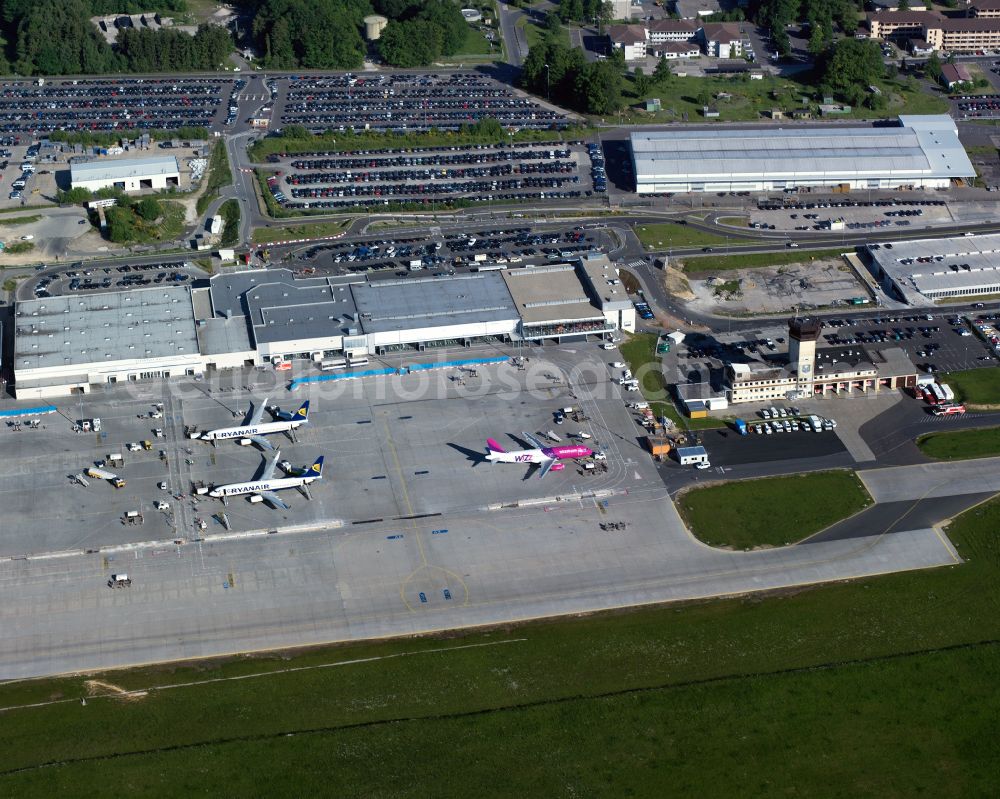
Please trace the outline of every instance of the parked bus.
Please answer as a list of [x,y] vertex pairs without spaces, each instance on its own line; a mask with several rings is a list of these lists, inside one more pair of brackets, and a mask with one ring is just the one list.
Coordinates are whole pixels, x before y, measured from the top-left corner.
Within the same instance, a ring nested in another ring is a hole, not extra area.
[[348,363],[351,368],[362,366],[369,364],[369,359],[365,357],[348,357]]
[[320,369],[323,371],[346,369],[348,365],[346,359],[334,359],[330,360],[323,360],[320,364]]

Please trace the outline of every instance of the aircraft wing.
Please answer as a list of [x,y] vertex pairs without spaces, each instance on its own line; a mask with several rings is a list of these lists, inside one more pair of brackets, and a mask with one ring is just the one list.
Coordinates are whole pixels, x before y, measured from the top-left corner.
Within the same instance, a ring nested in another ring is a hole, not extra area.
[[282,500],[279,497],[275,492],[267,490],[260,492],[260,495],[264,500],[276,508],[289,509],[289,506]]
[[278,461],[280,457],[280,451],[275,451],[271,459],[266,462],[260,475],[256,479],[262,481],[270,480],[274,475]]
[[522,432],[523,437],[530,442],[532,446],[538,449],[543,449],[544,445],[534,436],[526,432]]
[[548,459],[542,462],[539,474],[539,478],[544,478],[549,471],[550,471],[552,467],[557,461],[556,459],[552,458],[553,459]]
[[263,436],[258,435],[249,436],[251,441],[259,446],[263,449],[270,450],[274,450],[274,446]]
[[262,401],[254,404],[252,412],[246,423],[247,426],[254,426],[260,424],[267,404],[268,399],[266,398]]

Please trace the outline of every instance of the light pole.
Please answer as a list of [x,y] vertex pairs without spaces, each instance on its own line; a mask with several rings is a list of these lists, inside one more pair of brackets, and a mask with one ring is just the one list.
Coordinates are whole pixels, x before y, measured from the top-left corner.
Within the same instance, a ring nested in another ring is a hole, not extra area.
[[546,71],[546,93],[547,101],[550,101],[550,66],[546,63],[544,67]]

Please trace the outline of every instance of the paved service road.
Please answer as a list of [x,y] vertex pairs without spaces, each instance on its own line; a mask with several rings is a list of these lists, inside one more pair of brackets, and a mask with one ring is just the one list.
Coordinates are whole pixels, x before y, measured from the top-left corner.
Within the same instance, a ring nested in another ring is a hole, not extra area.
[[891,502],[968,494],[993,493],[1000,491],[1000,458],[985,458],[968,461],[932,463],[861,471],[859,475],[876,502]]

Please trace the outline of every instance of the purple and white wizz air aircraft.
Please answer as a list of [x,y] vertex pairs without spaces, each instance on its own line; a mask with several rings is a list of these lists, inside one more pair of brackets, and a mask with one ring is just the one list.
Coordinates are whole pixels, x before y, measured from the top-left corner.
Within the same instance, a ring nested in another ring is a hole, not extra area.
[[592,450],[586,446],[576,445],[546,447],[535,437],[527,433],[522,433],[523,437],[536,447],[528,450],[506,451],[493,438],[487,439],[487,452],[486,459],[491,462],[532,464],[541,466],[539,477],[544,477],[551,470],[562,470],[566,466],[559,460],[587,457],[592,454]]

